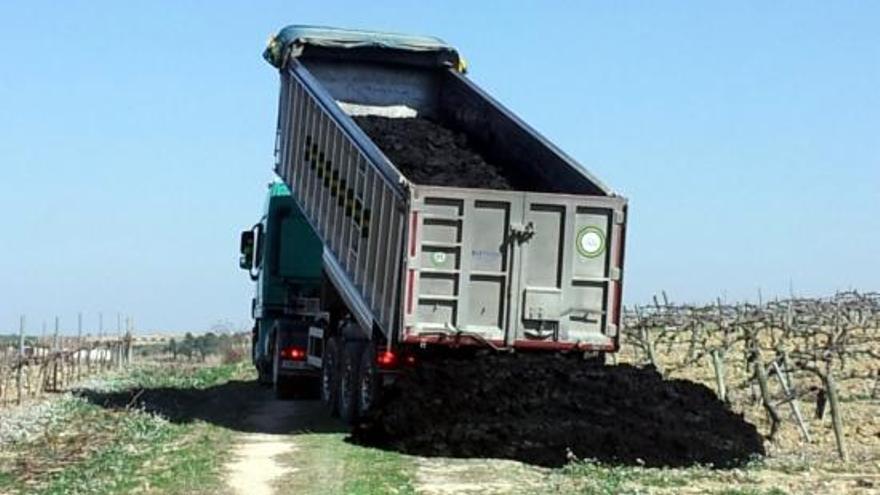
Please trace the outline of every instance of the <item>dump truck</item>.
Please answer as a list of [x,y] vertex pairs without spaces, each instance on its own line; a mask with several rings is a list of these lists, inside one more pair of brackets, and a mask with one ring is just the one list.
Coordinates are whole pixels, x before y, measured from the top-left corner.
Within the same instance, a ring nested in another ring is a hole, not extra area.
[[263,382],[273,384],[279,393],[315,382],[329,411],[351,421],[367,413],[398,373],[440,354],[459,353],[478,359],[487,352],[558,352],[576,359],[600,360],[619,345],[627,201],[467,78],[466,62],[456,49],[438,38],[307,26],[288,26],[273,37],[263,55],[280,73],[274,170],[280,182],[271,185],[262,221],[241,235],[241,268],[248,270],[257,287],[252,306],[254,320],[253,359]]

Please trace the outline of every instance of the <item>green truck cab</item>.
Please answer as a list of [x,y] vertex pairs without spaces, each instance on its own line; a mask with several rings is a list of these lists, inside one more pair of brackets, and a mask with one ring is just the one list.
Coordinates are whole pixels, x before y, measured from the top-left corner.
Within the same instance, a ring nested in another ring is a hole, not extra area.
[[248,271],[256,286],[251,308],[254,325],[252,333],[252,359],[263,384],[272,384],[279,395],[283,395],[291,388],[292,382],[314,375],[314,369],[307,364],[305,353],[309,327],[322,324],[327,318],[320,308],[323,246],[292,197],[289,189],[285,184],[276,182],[269,184],[263,216],[251,229],[241,233],[239,267]]

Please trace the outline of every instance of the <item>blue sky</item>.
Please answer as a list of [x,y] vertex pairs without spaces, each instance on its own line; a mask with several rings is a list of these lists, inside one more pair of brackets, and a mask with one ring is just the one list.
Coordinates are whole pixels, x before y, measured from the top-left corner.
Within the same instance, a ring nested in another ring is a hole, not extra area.
[[678,300],[755,299],[759,286],[766,297],[789,292],[818,296],[845,288],[879,289],[880,275],[880,4],[869,2],[506,2],[263,2],[72,2],[0,2],[0,263],[0,329],[17,327],[19,313],[27,314],[31,332],[58,313],[68,331],[82,310],[89,330],[103,311],[108,327],[115,327],[115,312],[132,314],[139,329],[203,330],[219,319],[247,320],[251,285],[237,266],[237,233],[257,218],[271,169],[278,77],[259,56],[269,35],[288,23],[304,23],[434,34],[458,46],[470,62],[469,76],[630,200],[626,302],[643,302],[662,289]]

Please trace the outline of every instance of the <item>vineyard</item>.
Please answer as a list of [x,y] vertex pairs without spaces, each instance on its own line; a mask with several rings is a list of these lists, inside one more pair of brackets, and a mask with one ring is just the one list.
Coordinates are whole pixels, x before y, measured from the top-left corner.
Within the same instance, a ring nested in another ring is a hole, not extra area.
[[771,446],[779,452],[805,451],[830,452],[842,460],[868,458],[880,440],[877,408],[880,397],[880,294],[849,291],[822,299],[793,298],[753,304],[727,304],[721,301],[703,306],[671,303],[664,294],[651,305],[633,307],[626,310],[622,350],[618,359],[653,366],[667,377],[688,379],[704,383],[715,389],[719,397],[763,429]]
[[55,336],[52,340],[21,337],[14,345],[5,340],[0,347],[0,407],[10,404],[20,404],[26,400],[42,397],[44,393],[63,391],[73,383],[91,374],[121,366],[131,360],[132,338],[128,335],[120,338],[104,338],[100,339],[76,337],[65,337]]
[[[502,353],[431,363],[398,383],[410,399],[389,404],[371,426],[363,421],[354,432],[326,416],[318,401],[276,401],[271,391],[259,386],[247,358],[251,334],[207,334],[170,337],[0,337],[0,407],[27,403],[1,411],[9,433],[21,425],[39,435],[9,434],[0,453],[0,493],[128,493],[132,492],[223,493],[239,473],[244,493],[252,493],[253,477],[263,474],[239,459],[266,457],[254,445],[278,448],[277,467],[268,477],[302,493],[441,493],[451,484],[472,489],[469,493],[703,493],[764,495],[786,493],[873,493],[880,484],[880,294],[848,292],[821,299],[794,298],[752,304],[717,302],[703,306],[675,303],[662,294],[651,305],[627,307],[620,350],[605,367],[555,355],[514,355]],[[370,489],[354,489],[369,478]],[[616,428],[601,430],[611,417]],[[81,440],[58,443],[62,436]]]

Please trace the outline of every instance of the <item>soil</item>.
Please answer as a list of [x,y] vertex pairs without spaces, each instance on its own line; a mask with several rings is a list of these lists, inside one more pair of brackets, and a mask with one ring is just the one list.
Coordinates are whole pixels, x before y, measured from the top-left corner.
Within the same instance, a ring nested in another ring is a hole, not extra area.
[[523,188],[520,180],[508,170],[486,161],[469,141],[465,134],[448,128],[437,122],[424,118],[393,118],[373,116],[355,116],[354,120],[386,155],[404,176],[416,184],[455,187],[494,189],[506,190]]
[[628,365],[609,366],[591,365],[563,355],[489,355],[478,359],[446,358],[427,362],[398,379],[377,409],[352,431],[354,442],[425,456],[506,458],[544,466],[560,466],[571,460],[588,458],[614,464],[679,467],[702,464],[734,468],[764,453],[763,440],[754,426],[729,409],[708,387],[686,380],[665,380],[652,368],[640,368]]

